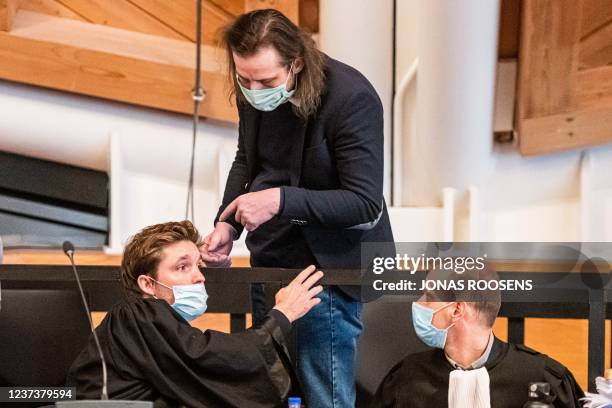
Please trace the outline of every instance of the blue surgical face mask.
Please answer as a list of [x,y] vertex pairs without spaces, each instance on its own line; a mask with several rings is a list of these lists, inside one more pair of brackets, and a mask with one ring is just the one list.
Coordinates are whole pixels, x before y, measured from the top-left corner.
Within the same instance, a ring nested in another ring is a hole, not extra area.
[[293,96],[297,84],[294,84],[294,89],[290,91],[287,91],[287,84],[292,71],[293,64],[292,62],[285,83],[277,87],[254,90],[249,89],[243,86],[237,78],[237,82],[243,94],[248,102],[256,109],[267,112],[275,110],[277,107],[286,102]]
[[208,295],[203,283],[184,285],[174,285],[172,288],[157,281],[155,279],[151,278],[157,283],[173,291],[174,297],[174,302],[171,306],[177,313],[187,321],[191,321],[205,313],[207,306]]
[[439,329],[434,326],[432,322],[434,314],[452,304],[451,302],[435,310],[430,309],[415,302],[412,303],[412,318],[414,327],[417,335],[421,341],[430,347],[444,349],[449,329],[454,325],[454,323],[445,329]]

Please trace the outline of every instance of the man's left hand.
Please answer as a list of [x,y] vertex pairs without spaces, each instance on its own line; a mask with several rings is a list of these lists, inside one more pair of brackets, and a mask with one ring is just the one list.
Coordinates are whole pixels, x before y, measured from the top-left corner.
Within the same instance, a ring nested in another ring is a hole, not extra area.
[[228,205],[219,217],[219,221],[224,221],[233,214],[236,221],[240,223],[249,231],[253,231],[263,224],[270,220],[274,216],[278,214],[280,207],[280,188],[277,187],[255,192],[244,194],[238,197]]

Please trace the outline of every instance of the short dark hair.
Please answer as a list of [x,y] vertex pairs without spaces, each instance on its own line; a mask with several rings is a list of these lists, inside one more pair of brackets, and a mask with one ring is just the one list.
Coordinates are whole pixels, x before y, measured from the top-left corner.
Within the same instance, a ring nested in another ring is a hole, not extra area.
[[161,260],[161,255],[164,248],[170,244],[182,241],[191,241],[199,247],[201,244],[201,238],[199,233],[189,220],[178,222],[169,222],[150,226],[145,228],[130,239],[124,250],[121,266],[121,279],[123,287],[127,295],[133,297],[138,297],[143,295],[143,293],[138,285],[137,280],[140,275],[149,275],[157,279],[157,269]]
[[[427,301],[444,301],[467,302],[471,304],[477,312],[482,322],[491,328],[494,324],[501,307],[501,292],[497,289],[469,290],[465,284],[463,289],[433,290],[426,291],[425,295]],[[466,268],[464,272],[460,274],[452,270],[443,270],[439,269],[431,270],[427,275],[427,279],[441,280],[446,281],[462,281],[465,283],[468,281],[499,281],[498,274],[485,263],[485,268]]]
[[305,121],[311,115],[315,114],[320,104],[325,85],[324,57],[309,34],[298,27],[279,11],[272,9],[262,9],[253,11],[239,16],[223,30],[221,40],[227,51],[229,80],[233,85],[230,91],[230,97],[235,96],[239,103],[247,103],[236,80],[236,67],[232,56],[233,52],[241,56],[247,57],[254,54],[262,47],[271,46],[277,50],[282,59],[281,64],[287,67],[298,58],[302,58],[304,65],[297,82],[294,97],[300,103],[293,105],[293,111]]

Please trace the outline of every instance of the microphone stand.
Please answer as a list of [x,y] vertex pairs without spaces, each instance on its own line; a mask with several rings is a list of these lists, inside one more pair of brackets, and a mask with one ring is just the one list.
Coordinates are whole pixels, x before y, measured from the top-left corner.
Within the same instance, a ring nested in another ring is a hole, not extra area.
[[101,400],[108,400],[107,383],[107,367],[103,352],[92,320],[91,315],[77,270],[74,260],[74,248],[71,242],[66,241],[64,244],[64,251],[70,261],[79,290],[93,336],[99,356],[100,356],[102,368],[102,381]]
[[59,408],[63,407],[68,408],[146,408],[153,408],[153,402],[143,401],[109,400],[107,389],[107,369],[106,362],[97,334],[95,330],[86,298],[74,260],[74,254],[75,250],[73,244],[68,241],[64,241],[63,246],[64,252],[70,261],[89,323],[96,347],[101,360],[102,370],[102,387],[100,400],[80,400],[58,401],[55,406]]

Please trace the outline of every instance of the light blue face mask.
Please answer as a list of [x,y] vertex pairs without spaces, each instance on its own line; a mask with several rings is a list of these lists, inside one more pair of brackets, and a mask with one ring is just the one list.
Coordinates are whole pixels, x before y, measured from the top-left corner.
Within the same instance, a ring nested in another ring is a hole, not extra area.
[[243,94],[248,102],[256,109],[267,112],[275,110],[277,107],[286,102],[294,95],[296,86],[298,84],[294,84],[294,89],[290,91],[287,91],[287,84],[292,71],[293,64],[292,62],[285,83],[277,87],[254,90],[249,89],[243,86],[237,78],[237,82]]
[[159,282],[152,278],[150,278],[159,284],[173,291],[174,297],[174,302],[171,306],[177,313],[187,321],[191,321],[205,313],[207,306],[208,295],[203,283],[192,284],[188,285],[174,285],[172,288]]
[[454,323],[445,329],[439,329],[434,326],[432,322],[434,314],[452,304],[451,302],[435,310],[430,309],[415,302],[412,303],[412,318],[414,327],[417,335],[421,341],[430,347],[444,349],[449,329],[454,325]]

